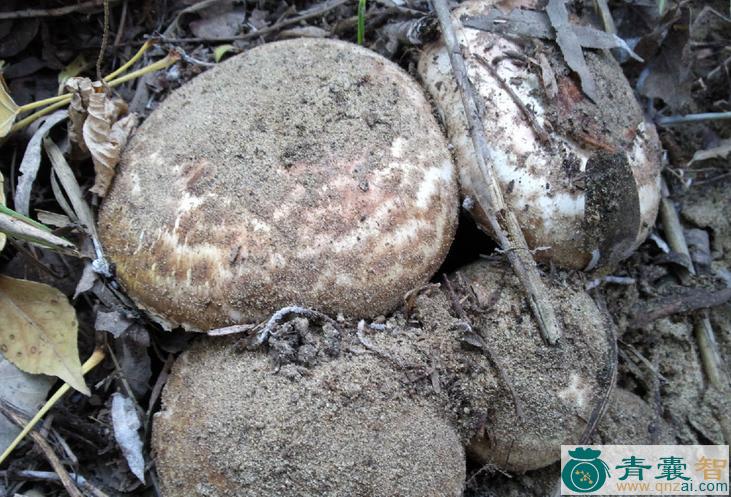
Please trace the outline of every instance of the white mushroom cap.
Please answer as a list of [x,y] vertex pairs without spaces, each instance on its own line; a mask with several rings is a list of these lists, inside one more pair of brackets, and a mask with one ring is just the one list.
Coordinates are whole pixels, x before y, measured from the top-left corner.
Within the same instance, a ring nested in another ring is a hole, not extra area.
[[404,293],[428,280],[444,259],[455,232],[458,203],[456,175],[445,140],[419,85],[395,64],[366,49],[344,42],[316,39],[296,39],[259,46],[223,63],[172,93],[139,129],[124,152],[118,174],[100,212],[100,237],[126,291],[164,324],[200,330],[259,320],[281,307],[296,304],[359,317],[372,317],[392,310],[401,303]]
[[[654,127],[646,122],[631,89],[620,68],[608,52],[584,50],[586,61],[596,80],[598,97],[595,105],[582,94],[578,83],[568,69],[556,44],[545,40],[544,54],[555,72],[559,94],[549,99],[542,80],[541,68],[532,61],[519,60],[510,54],[533,55],[516,40],[502,35],[462,26],[463,18],[485,14],[496,2],[489,0],[466,2],[453,11],[452,16],[471,81],[484,108],[483,118],[492,160],[491,164],[502,186],[506,200],[516,214],[530,247],[540,248],[535,257],[564,267],[582,269],[599,264],[611,264],[628,256],[645,239],[654,222],[659,202],[660,145]],[[481,179],[463,110],[460,94],[455,85],[447,52],[440,42],[425,49],[419,61],[419,73],[432,96],[446,125],[458,168],[463,196],[474,198],[476,190],[481,189]],[[478,60],[478,56],[495,63],[493,67],[502,80],[507,83],[548,134],[548,143],[543,143],[513,98]],[[479,205],[471,213],[483,227],[489,226]],[[600,174],[608,166],[611,170],[608,179]],[[586,175],[588,163],[593,174]],[[587,197],[592,205],[587,209]]]

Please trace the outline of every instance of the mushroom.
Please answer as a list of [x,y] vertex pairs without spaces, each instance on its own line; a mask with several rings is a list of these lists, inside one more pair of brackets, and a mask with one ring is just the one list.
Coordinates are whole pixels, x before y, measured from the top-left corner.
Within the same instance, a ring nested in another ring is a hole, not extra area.
[[122,284],[132,298],[167,328],[179,325],[199,332],[239,323],[259,321],[285,305],[301,305],[357,317],[374,317],[396,308],[407,291],[426,282],[441,264],[454,236],[458,206],[456,175],[447,145],[420,86],[395,64],[368,50],[349,43],[320,39],[297,39],[262,45],[224,62],[172,93],[145,121],[125,148],[116,178],[100,210],[99,236]]
[[[464,452],[457,433],[429,399],[410,396],[400,372],[374,354],[361,354],[345,360],[330,357],[308,368],[292,363],[282,365],[276,375],[268,356],[258,351],[239,353],[230,344],[204,340],[196,343],[177,360],[163,393],[163,410],[155,415],[152,440],[163,497],[208,496],[267,497],[350,496],[457,497],[462,494],[465,475]],[[316,344],[310,343],[310,351],[325,344],[320,339]],[[295,322],[294,328],[307,328]]]
[[520,473],[549,465],[560,459],[560,445],[578,442],[595,407],[610,385],[607,327],[602,315],[589,295],[580,288],[580,281],[555,282],[548,287],[550,298],[564,324],[564,336],[555,346],[548,345],[543,341],[531,316],[520,284],[508,266],[479,261],[460,269],[453,279],[464,281],[467,298],[464,305],[467,317],[494,359],[493,374],[496,379],[495,388],[481,391],[482,401],[473,395],[472,411],[483,413],[484,419],[478,425],[467,448],[469,454],[480,462],[494,465],[507,471]]
[[607,410],[597,428],[596,436],[597,442],[602,444],[655,445],[674,444],[676,440],[672,433],[672,429],[664,419],[656,413],[650,405],[637,395],[623,388],[616,388],[612,394]]
[[[568,268],[585,269],[612,265],[631,254],[644,240],[653,225],[660,199],[660,145],[654,126],[647,122],[621,69],[608,51],[583,50],[587,65],[596,82],[596,101],[592,102],[581,90],[578,80],[568,68],[556,42],[540,43],[465,26],[469,19],[487,14],[500,3],[496,0],[466,1],[452,12],[452,18],[465,59],[469,78],[483,107],[482,117],[490,147],[491,166],[536,258]],[[465,206],[480,225],[490,231],[483,207],[474,201],[487,189],[476,162],[459,92],[456,88],[448,55],[442,42],[426,47],[419,59],[418,70],[442,117],[453,145]],[[523,1],[509,3],[516,8],[533,2]]]

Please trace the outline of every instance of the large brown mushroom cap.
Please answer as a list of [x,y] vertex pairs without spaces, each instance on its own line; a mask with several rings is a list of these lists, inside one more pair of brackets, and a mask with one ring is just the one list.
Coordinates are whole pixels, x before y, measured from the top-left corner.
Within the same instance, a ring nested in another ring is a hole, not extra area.
[[345,359],[334,359],[307,369],[289,364],[276,373],[267,355],[259,352],[238,353],[224,343],[216,343],[209,339],[197,343],[176,361],[163,395],[163,409],[154,419],[152,442],[164,497],[294,497],[349,496],[456,497],[462,494],[465,475],[464,452],[456,431],[428,399],[409,396],[401,375],[391,364],[374,355],[364,354]]
[[408,290],[425,282],[439,266],[454,236],[458,203],[456,177],[447,146],[420,87],[396,65],[364,48],[333,40],[298,39],[262,45],[225,62],[172,93],[139,129],[124,152],[118,174],[100,212],[100,235],[109,258],[116,264],[118,277],[132,298],[166,324],[201,330],[261,319],[282,306],[298,304],[360,317],[371,317],[394,309]]

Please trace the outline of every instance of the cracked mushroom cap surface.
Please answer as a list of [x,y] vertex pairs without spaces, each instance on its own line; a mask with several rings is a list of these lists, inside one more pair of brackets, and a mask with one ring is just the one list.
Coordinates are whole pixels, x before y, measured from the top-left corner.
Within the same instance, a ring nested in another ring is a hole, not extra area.
[[301,305],[357,317],[373,317],[398,307],[405,292],[427,281],[445,257],[455,232],[458,203],[456,174],[446,142],[419,85],[395,64],[366,49],[345,42],[317,39],[297,39],[262,45],[230,59],[199,76],[172,93],[137,130],[123,154],[118,173],[100,211],[99,232],[108,257],[116,264],[118,278],[130,296],[166,327],[178,326],[200,331],[245,322],[259,321],[284,305]]
[[[582,50],[596,85],[597,101],[593,102],[582,93],[579,80],[568,68],[556,42],[541,39],[540,48],[503,35],[465,26],[497,9],[497,0],[465,2],[452,11],[453,24],[464,55],[469,78],[475,89],[489,146],[490,164],[495,172],[507,203],[515,213],[530,247],[536,249],[535,258],[568,268],[585,269],[612,265],[631,254],[645,239],[654,223],[660,199],[660,145],[654,126],[645,121],[642,111],[619,65],[608,51]],[[476,161],[459,91],[455,84],[448,55],[443,43],[429,45],[422,53],[418,66],[420,76],[432,96],[447,129],[454,151],[463,196],[470,199],[465,203],[480,226],[489,227],[481,201],[487,189]],[[531,125],[525,112],[533,116],[538,126]],[[515,98],[505,89],[504,84],[513,91]],[[495,74],[485,64],[491,64]]]

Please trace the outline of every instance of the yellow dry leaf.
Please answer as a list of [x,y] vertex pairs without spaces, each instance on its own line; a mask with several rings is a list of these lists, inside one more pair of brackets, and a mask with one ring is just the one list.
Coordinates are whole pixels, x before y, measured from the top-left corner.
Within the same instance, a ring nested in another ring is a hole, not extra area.
[[10,131],[14,123],[19,111],[19,107],[8,93],[5,83],[0,75],[0,138],[5,137]]
[[[5,205],[4,184],[4,177],[0,171],[0,205]],[[0,233],[0,251],[2,251],[5,245],[6,241],[6,236],[4,233]]]
[[0,275],[0,352],[19,369],[34,374],[40,373],[59,377],[75,389],[87,395],[91,394],[84,380],[77,345],[78,324],[75,311],[64,294],[52,287],[44,284]]

